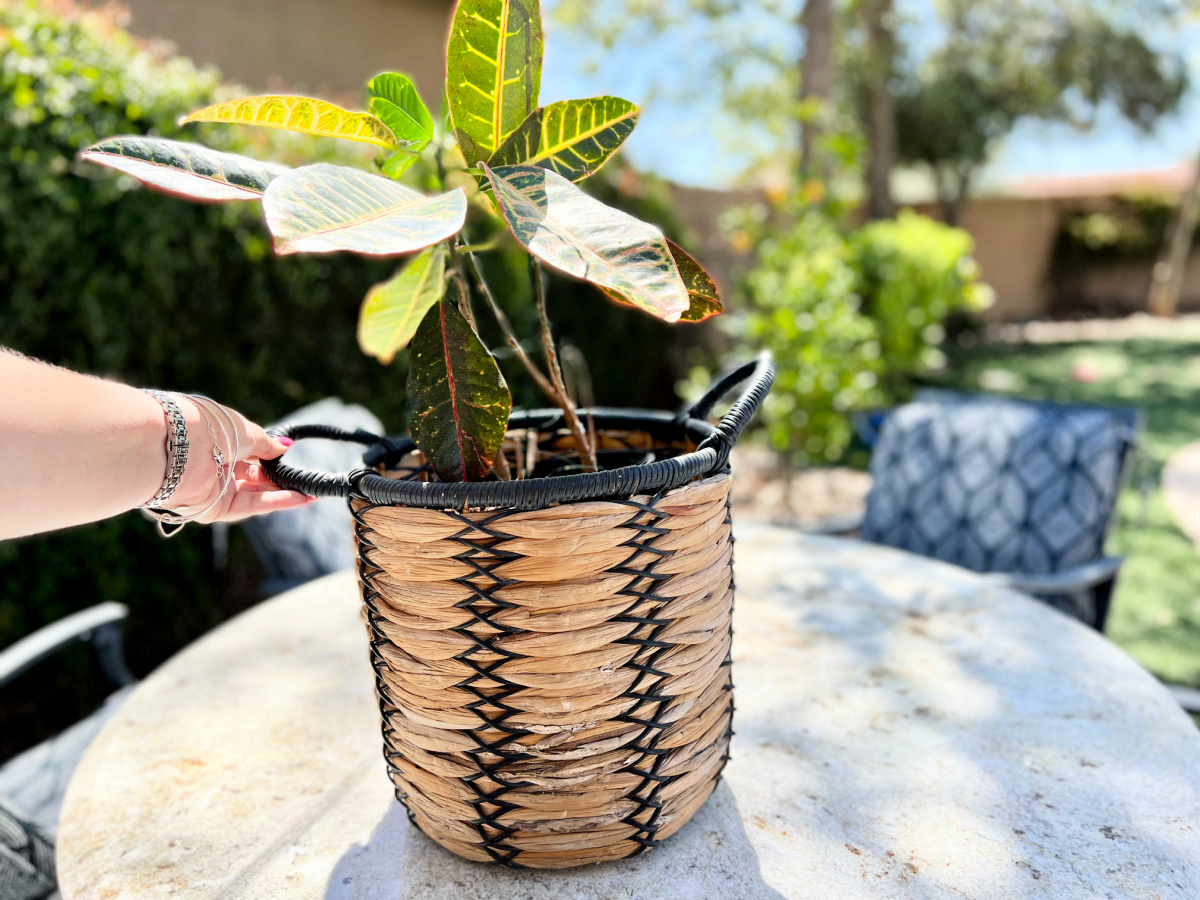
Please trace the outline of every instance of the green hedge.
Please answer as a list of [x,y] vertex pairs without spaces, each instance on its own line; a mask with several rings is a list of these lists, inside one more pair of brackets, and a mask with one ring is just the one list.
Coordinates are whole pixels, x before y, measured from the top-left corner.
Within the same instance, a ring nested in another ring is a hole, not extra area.
[[[367,287],[388,275],[395,264],[352,257],[274,257],[256,204],[196,206],[138,188],[131,181],[73,161],[78,149],[108,135],[145,132],[194,139],[218,148],[293,161],[298,150],[334,159],[347,153],[308,139],[209,127],[179,129],[177,116],[222,96],[217,73],[129,37],[108,14],[19,2],[0,5],[0,343],[57,364],[142,385],[206,393],[264,422],[331,393],[367,404],[392,426],[403,425],[403,368],[386,369],[358,352],[355,336],[356,310]],[[215,571],[208,534],[201,528],[164,542],[139,515],[45,537],[0,544],[0,646],[72,610],[110,599],[132,607],[128,644],[132,666],[142,672],[255,597],[253,563],[243,547],[234,546],[233,559],[248,566],[240,575]],[[87,478],[87,448],[67,442],[60,448],[63,478]]]

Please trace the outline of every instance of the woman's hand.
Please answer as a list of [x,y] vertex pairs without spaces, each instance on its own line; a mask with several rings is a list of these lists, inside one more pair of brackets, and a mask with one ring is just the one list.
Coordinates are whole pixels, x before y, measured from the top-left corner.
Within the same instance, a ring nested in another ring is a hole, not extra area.
[[[156,496],[163,483],[167,465],[167,425],[162,406],[152,395],[126,385],[78,374],[0,350],[0,540],[45,532],[99,520],[133,510]],[[260,461],[279,457],[288,447],[239,414],[213,404],[214,430],[223,455],[232,456],[232,478],[224,495],[214,504],[224,479],[219,479],[213,452],[214,441],[200,403],[175,395],[189,427],[189,453],[182,480],[165,505],[173,510],[198,512],[213,503],[198,522],[229,521],[309,503],[303,494],[280,490],[263,477]]]
[[187,421],[190,445],[187,466],[175,494],[167,505],[173,508],[202,508],[211,503],[221,490],[213,451],[213,432],[224,455],[229,455],[238,447],[237,459],[233,463],[232,481],[221,500],[195,521],[205,524],[235,521],[253,516],[306,505],[314,499],[298,492],[278,488],[263,473],[261,461],[280,457],[292,443],[291,439],[269,436],[261,427],[234,410],[208,402],[208,414],[195,399],[176,394],[176,400]]

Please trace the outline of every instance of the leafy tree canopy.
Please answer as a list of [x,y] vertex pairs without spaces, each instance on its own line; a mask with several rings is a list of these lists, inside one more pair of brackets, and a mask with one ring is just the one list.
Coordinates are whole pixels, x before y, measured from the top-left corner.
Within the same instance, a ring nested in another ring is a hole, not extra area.
[[1092,126],[1100,106],[1110,102],[1132,125],[1149,133],[1159,118],[1175,108],[1189,84],[1183,62],[1177,55],[1158,51],[1146,37],[1159,27],[1175,22],[1185,10],[1177,5],[1154,2],[1111,8],[1085,1],[1046,3],[1039,0],[944,0],[939,9],[946,26],[946,40],[924,60],[910,65],[898,81],[896,102],[900,161],[932,166],[950,219],[955,219],[977,168],[1022,119],[1063,122],[1084,130]]

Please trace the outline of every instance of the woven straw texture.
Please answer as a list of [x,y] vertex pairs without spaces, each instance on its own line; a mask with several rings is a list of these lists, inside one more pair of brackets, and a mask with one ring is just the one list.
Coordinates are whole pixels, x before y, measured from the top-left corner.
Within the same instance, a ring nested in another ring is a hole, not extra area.
[[513,866],[557,868],[624,858],[652,847],[686,823],[714,789],[727,756],[733,714],[730,651],[733,587],[728,474],[719,474],[677,489],[623,500],[570,503],[539,510],[445,512],[351,501],[360,551],[360,572],[389,773],[412,821],[432,839],[463,857]]

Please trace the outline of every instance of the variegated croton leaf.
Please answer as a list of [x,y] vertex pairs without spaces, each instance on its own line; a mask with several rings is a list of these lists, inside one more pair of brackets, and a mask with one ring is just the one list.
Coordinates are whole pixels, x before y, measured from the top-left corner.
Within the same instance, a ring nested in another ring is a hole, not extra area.
[[368,113],[350,111],[318,99],[288,95],[266,95],[242,98],[212,105],[193,112],[183,118],[182,123],[201,122],[215,122],[264,126],[319,136],[333,137],[391,147],[401,143],[395,134],[377,117]]
[[429,309],[415,332],[410,345],[407,394],[409,428],[415,440],[444,482],[479,480],[489,472],[503,440],[511,408],[511,395],[497,364],[452,301],[444,299]]
[[659,229],[592,198],[556,172],[537,166],[507,166],[492,168],[485,163],[479,163],[492,186],[497,204],[512,234],[532,254],[554,268],[608,290],[657,317],[674,323],[690,308],[691,300],[664,235]]
[[463,226],[468,203],[461,188],[431,198],[387,178],[346,167],[320,164],[293,169],[273,181],[264,195],[264,211],[279,254],[300,252],[321,253],[343,250],[372,255],[394,255],[422,249],[456,234]]
[[469,166],[488,159],[538,106],[543,48],[542,27],[538,0],[460,0],[453,19],[447,51],[447,100],[458,144]]
[[80,152],[80,159],[120,171],[157,190],[190,199],[203,201],[258,200],[273,179],[289,170],[284,166],[256,161],[242,156],[214,151],[200,145],[145,136],[120,136],[101,141]]
[[489,166],[514,165],[536,165],[551,169],[574,183],[595,173],[633,131],[639,115],[638,106],[618,97],[604,96],[589,99],[561,101],[536,110],[505,140],[488,161]]
[[[703,321],[720,313],[722,309],[718,288],[712,278],[700,264],[677,244],[667,238],[668,246],[688,292],[690,303],[689,307],[680,317],[680,321],[696,323]],[[605,293],[612,299],[625,305],[634,305],[622,295],[609,289],[605,289]]]

